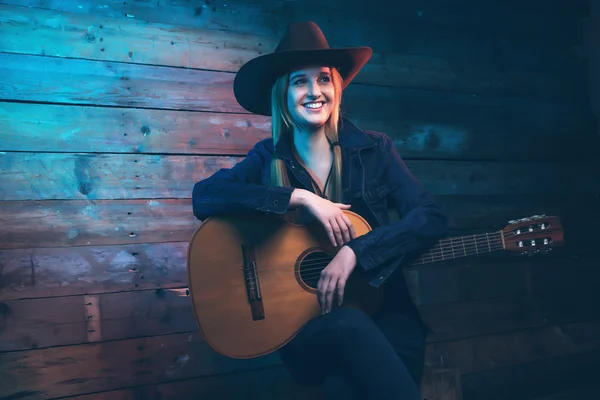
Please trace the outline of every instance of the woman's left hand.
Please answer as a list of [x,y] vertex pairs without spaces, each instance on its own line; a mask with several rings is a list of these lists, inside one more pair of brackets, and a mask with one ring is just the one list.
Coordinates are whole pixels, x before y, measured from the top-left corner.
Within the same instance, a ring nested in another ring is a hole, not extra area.
[[342,305],[345,287],[347,280],[357,264],[356,256],[353,250],[347,246],[343,246],[324,270],[321,272],[317,287],[317,297],[323,314],[330,313],[332,306],[333,298],[337,293],[338,305]]

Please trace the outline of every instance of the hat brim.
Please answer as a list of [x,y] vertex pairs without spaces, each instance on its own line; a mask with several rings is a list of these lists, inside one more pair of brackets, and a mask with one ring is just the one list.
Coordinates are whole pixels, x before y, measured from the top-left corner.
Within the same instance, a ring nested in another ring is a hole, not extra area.
[[248,111],[255,114],[269,116],[271,115],[271,88],[278,77],[295,69],[306,67],[312,65],[318,65],[334,67],[338,69],[343,80],[343,87],[345,89],[371,57],[373,50],[369,47],[304,50],[282,51],[257,57],[244,64],[238,71],[234,80],[233,88],[236,99],[241,106]]

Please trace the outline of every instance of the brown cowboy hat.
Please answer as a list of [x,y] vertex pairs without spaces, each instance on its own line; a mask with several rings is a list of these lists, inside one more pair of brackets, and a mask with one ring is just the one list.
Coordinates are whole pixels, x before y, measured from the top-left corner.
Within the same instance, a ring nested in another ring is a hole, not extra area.
[[306,67],[310,65],[319,65],[335,67],[339,70],[343,80],[343,89],[347,86],[371,57],[372,49],[368,47],[336,48],[330,48],[324,35],[318,26],[313,22],[298,22],[290,24],[274,52],[251,59],[240,68],[235,77],[233,86],[235,98],[243,108],[252,113],[267,116],[271,116],[271,88],[278,77],[295,69]]

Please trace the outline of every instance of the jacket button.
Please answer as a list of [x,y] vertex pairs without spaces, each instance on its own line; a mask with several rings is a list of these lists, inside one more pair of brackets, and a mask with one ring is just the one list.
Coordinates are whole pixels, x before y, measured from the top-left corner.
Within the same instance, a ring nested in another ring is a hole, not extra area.
[[278,204],[278,200],[274,200],[273,202],[273,206],[277,206]]

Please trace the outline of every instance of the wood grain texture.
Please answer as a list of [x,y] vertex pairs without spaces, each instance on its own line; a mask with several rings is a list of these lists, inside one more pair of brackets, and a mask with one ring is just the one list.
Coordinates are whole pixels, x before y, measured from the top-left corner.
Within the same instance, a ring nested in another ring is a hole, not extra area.
[[579,387],[579,388],[566,391],[562,391],[558,393],[546,395],[539,397],[537,397],[533,400],[566,400],[579,399],[592,398],[597,395],[600,390],[600,386],[595,383],[590,382],[585,386]]
[[474,400],[484,398],[492,400],[504,400],[508,398],[522,400],[547,400],[554,399],[553,395],[556,395],[556,399],[572,400],[580,397],[560,397],[559,393],[595,384],[600,368],[600,351],[591,351],[565,356],[539,360],[525,364],[495,369],[479,373],[463,375],[462,379],[464,396],[465,400]]
[[[149,244],[118,244],[111,246],[78,246],[63,248],[54,247],[7,250],[0,250],[0,263],[2,267],[0,301],[30,298],[37,298],[163,288],[168,289],[187,288],[186,260],[188,242]],[[483,259],[456,260],[432,266],[406,268],[411,278],[414,299],[417,304],[429,304],[525,293],[528,289],[528,261],[513,257],[505,259]],[[494,276],[493,280],[485,279],[486,275]],[[560,268],[552,273],[560,273]]]
[[[145,290],[95,295],[97,312],[92,314],[85,312],[89,305],[89,296],[85,295],[11,301],[2,303],[5,310],[2,324],[0,328],[0,352],[41,348],[134,338],[180,333],[194,333],[198,330],[187,289],[159,289]],[[89,333],[101,333],[101,338]],[[97,330],[90,325],[90,321],[94,323]]]
[[176,243],[136,244],[119,244],[112,246],[94,246],[58,248],[37,248],[17,250],[0,250],[1,279],[0,300],[5,301],[12,299],[36,298],[126,291],[130,290],[165,289],[185,288],[187,284],[186,260],[188,242],[174,242]]
[[[158,384],[153,384],[118,390],[71,397],[67,398],[74,400],[125,400],[185,398],[193,392],[195,397],[205,399],[215,399],[219,398],[235,400],[260,399],[274,398],[272,399],[304,400],[308,398],[315,400],[323,399],[322,395],[318,389],[300,386],[293,381],[284,366],[278,364],[277,366],[261,368],[233,373]],[[235,379],[235,384],[231,383]]]
[[[600,121],[600,51],[598,50],[600,47],[600,8],[597,2],[592,0],[585,0],[589,8],[589,13],[586,18],[581,20],[580,26],[583,38],[582,52],[587,62],[586,81],[587,90],[589,101],[592,111],[595,116],[597,121]],[[596,134],[600,137],[600,123],[598,123],[595,129]]]
[[[245,156],[257,141],[271,136],[271,123],[268,117],[246,114],[229,114],[131,108],[127,109],[0,102],[0,151],[117,153],[231,155]],[[363,129],[381,131],[393,138],[398,152],[405,158],[480,159],[509,160],[544,160],[592,158],[600,144],[600,137],[596,135],[573,135],[567,141],[557,128],[552,132],[546,126],[543,133],[535,131],[524,135],[519,127],[501,132],[489,131],[484,135],[477,129],[466,129],[459,131],[434,125],[415,125],[395,122],[395,114],[391,113],[372,120],[368,116],[351,118]]]
[[[188,242],[148,244],[120,244],[112,246],[79,246],[64,248],[41,248],[0,250],[1,280],[0,301],[21,299],[155,289],[179,289],[187,287],[186,259]],[[440,264],[405,269],[414,301],[420,305],[466,301],[487,298],[521,295],[528,292],[547,292],[560,289],[563,282],[570,291],[578,287],[585,292],[597,278],[594,274],[596,261],[593,255],[582,257],[530,258],[524,259],[518,256],[499,258],[482,257],[450,261]]]
[[[319,18],[319,22],[336,31],[344,20],[349,20],[353,23],[362,22],[372,13],[389,23],[386,18],[392,18],[396,21],[418,21],[423,24],[447,27],[454,30],[492,34],[519,35],[527,37],[561,37],[566,40],[564,32],[551,31],[544,35],[547,28],[569,21],[585,13],[585,0],[578,0],[569,4],[559,3],[548,4],[539,0],[524,3],[517,16],[512,12],[515,1],[483,4],[475,0],[463,1],[457,4],[451,4],[438,0],[407,0],[383,13],[376,7],[369,9],[360,8],[361,0],[351,0],[344,2],[345,7],[336,1],[323,3],[316,0],[299,2],[284,0],[272,0],[266,3],[256,0],[211,1],[194,8],[190,6],[190,0],[172,0],[165,2],[154,0],[135,0],[124,2],[117,0],[106,0],[99,5],[89,0],[78,1],[74,0],[51,1],[43,0],[3,0],[7,4],[107,17],[169,23],[203,28],[254,33],[265,35],[282,33],[290,18]],[[312,7],[302,7],[302,4],[322,6],[317,10]],[[511,18],[511,25],[506,25],[506,18]],[[349,35],[343,36],[340,32],[339,36],[347,40]],[[362,35],[374,34],[369,30]],[[376,0],[373,5],[382,3]]]
[[37,399],[42,399],[108,390],[146,384],[151,384],[224,373],[246,370],[280,364],[279,358],[275,356],[249,360],[231,360],[212,352],[197,334],[185,333],[170,335],[95,343],[83,345],[51,348],[0,354],[1,367],[0,374],[0,397],[13,396],[33,396]]
[[[0,326],[0,352],[35,349],[181,333],[197,333],[198,328],[187,288],[131,291],[94,295],[96,313],[90,313],[86,311],[90,306],[90,296],[85,295],[8,301],[2,303],[1,312],[3,322]],[[551,291],[533,293],[524,291],[518,295],[511,294],[508,287],[501,293],[483,293],[466,301],[458,301],[417,306],[423,318],[433,331],[427,338],[427,343],[435,343],[479,336],[595,319],[600,319],[600,313],[594,305],[600,298],[594,291],[562,287],[560,298]],[[579,274],[579,281],[594,279],[593,275]]]
[[[210,350],[193,336],[187,333],[136,339],[129,339],[82,345],[4,353],[0,355],[2,362],[0,396],[22,396],[35,394],[40,399],[118,389],[137,385],[154,384],[215,374],[252,369],[258,367],[279,365],[279,358],[270,356],[251,360],[237,360],[225,359],[217,355],[209,356]],[[588,351],[598,351],[600,346],[598,342],[600,323],[592,321],[552,326],[431,344],[427,346],[426,365],[436,368],[442,359],[446,367],[457,368],[465,375],[503,367],[513,366],[538,360],[578,354]],[[4,382],[11,382],[10,386]]]
[[[193,233],[200,225],[200,221],[194,216],[190,199],[159,199],[155,200],[126,200],[78,201],[68,202],[56,201],[38,202],[5,202],[0,213],[0,220],[5,228],[0,235],[1,248],[62,247],[85,245],[117,245],[185,241],[189,241]],[[32,235],[32,228],[36,233]]]
[[[176,199],[117,200],[21,201],[9,201],[1,203],[0,218],[2,225],[0,232],[0,249],[22,248],[115,245],[188,241],[201,222],[193,216],[191,198]],[[593,226],[600,221],[600,212],[596,206],[599,197],[593,194],[566,198],[560,195],[552,196],[527,195],[519,196],[510,195],[504,196],[438,196],[439,203],[448,216],[449,236],[492,231],[504,228],[511,220],[545,213],[560,216],[569,239],[564,246],[554,251],[569,254],[589,254],[593,248]],[[398,214],[390,208],[391,220],[398,220]]]
[[[234,73],[218,72],[145,65],[0,53],[0,74],[4,75],[0,89],[0,100],[43,102],[77,105],[94,105],[179,110],[246,113],[234,99],[232,85]],[[457,141],[465,141],[467,131],[482,137],[499,136],[506,131],[549,136],[565,134],[582,135],[591,132],[593,122],[584,103],[505,98],[501,97],[360,84],[351,84],[345,91],[342,108],[348,117],[372,121],[394,121],[386,123],[387,131],[399,129],[403,126],[423,134],[446,131]]]
[[196,110],[227,112],[243,112],[244,110],[234,101],[232,87],[233,74],[228,73],[123,63],[90,61],[79,59],[67,59],[0,53],[0,73],[3,77],[0,93],[0,99],[19,100],[65,104],[73,104]]
[[600,350],[600,320],[592,320],[591,321],[562,324],[553,326],[481,336],[473,338],[428,344],[426,355],[426,363],[430,366],[439,366],[442,361],[446,368],[458,368],[462,374],[468,374],[490,370],[497,368],[529,363],[538,360]]
[[[555,292],[548,292],[508,297],[502,297],[457,303],[444,303],[419,307],[422,316],[434,332],[428,339],[429,343],[439,342],[505,332],[586,320],[600,320],[600,312],[595,305],[600,299],[593,291],[573,291],[563,290],[560,296],[556,296]],[[585,279],[580,275],[581,280]]]
[[[501,31],[486,34],[479,28],[473,28],[481,35],[474,39],[472,32],[456,24],[450,28],[425,22],[422,18],[398,24],[388,20],[394,14],[395,22],[404,15],[396,12],[372,15],[357,4],[341,6],[336,3],[324,6],[336,14],[336,18],[327,17],[322,3],[317,7],[303,7],[293,2],[275,1],[266,5],[255,1],[215,2],[193,8],[189,3],[146,4],[110,1],[98,7],[86,2],[75,5],[68,1],[63,5],[34,4],[40,8],[0,6],[0,32],[15,39],[6,42],[0,50],[19,53],[198,68],[235,72],[248,59],[273,50],[288,23],[295,20],[315,20],[324,30],[332,46],[371,45],[375,50],[375,56],[357,78],[357,82],[475,93],[493,93],[545,98],[570,98],[584,96],[581,75],[572,74],[573,66],[563,61],[557,70],[557,57],[570,50],[569,38],[576,34],[575,25],[550,41],[530,32],[529,36]],[[363,28],[365,17],[382,21],[375,30]],[[553,63],[541,64],[526,51],[534,49],[538,58],[552,59]],[[342,28],[343,24],[356,26],[356,31],[351,33]],[[389,37],[404,38],[409,34],[412,39],[390,41]],[[12,1],[17,4],[30,5],[36,2]],[[424,39],[417,32],[427,33],[428,39]],[[464,52],[463,58],[457,56],[456,52]],[[535,76],[530,73],[532,67],[536,69]],[[438,3],[436,9],[441,9],[445,6]],[[450,43],[454,52],[447,51]],[[412,12],[423,14],[423,9]]]
[[4,151],[98,153],[192,154],[236,155],[244,157],[257,141],[271,136],[271,122],[267,117],[247,114],[228,114],[128,108],[124,109],[97,107],[83,107],[39,104],[9,103],[0,103],[0,150]]
[[[0,154],[0,178],[3,183],[0,189],[0,200],[70,200],[83,199],[94,200],[141,199],[190,198],[195,182],[208,177],[221,168],[230,168],[242,159],[238,157],[120,154],[68,153],[61,154],[17,152]],[[597,193],[600,189],[600,182],[586,162],[576,163],[544,162],[487,162],[428,160],[407,160],[406,164],[412,173],[422,184],[425,189],[437,195],[544,195],[569,193],[577,196]]]
[[2,41],[0,47],[2,52],[109,61],[204,69],[234,72],[245,62],[267,51],[272,51],[276,45],[272,38],[213,30],[206,30],[184,26],[163,24],[131,19],[114,18],[63,12],[34,8],[28,8],[0,5],[0,34],[12,39]]
[[190,198],[194,183],[211,175],[219,169],[232,166],[241,158],[227,157],[209,157],[171,156],[136,154],[119,154],[71,153],[59,154],[37,153],[0,153],[0,178],[3,182],[0,192],[0,200],[74,199],[137,199]]
[[[72,397],[68,399],[85,400],[133,400],[141,398],[166,398],[185,397],[192,393],[202,398],[253,399],[273,398],[295,400],[307,399],[320,400],[324,398],[323,394],[319,388],[300,386],[293,381],[283,365],[247,371],[238,372],[233,375],[225,375],[171,382],[163,384],[140,386],[133,388]],[[457,376],[449,370],[432,370],[426,369],[425,377],[421,384],[422,394],[431,400],[455,400],[460,398],[451,396],[460,389],[452,386]],[[236,385],[229,384],[232,378],[236,379]],[[433,397],[440,394],[446,397]]]

